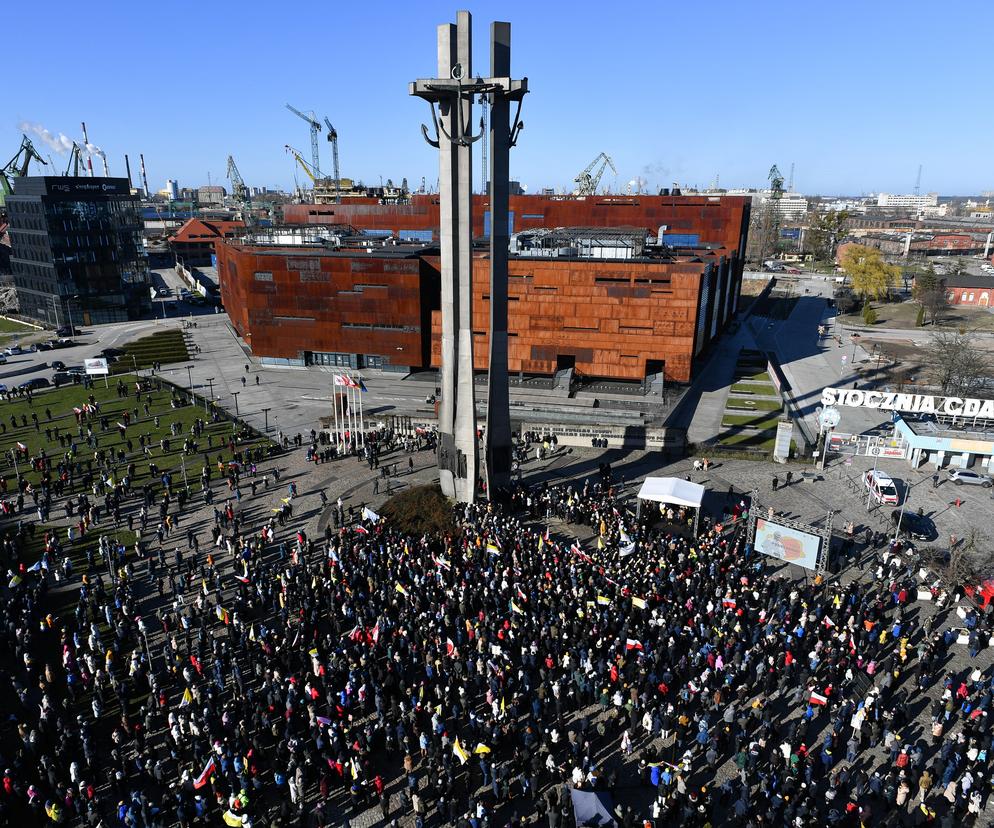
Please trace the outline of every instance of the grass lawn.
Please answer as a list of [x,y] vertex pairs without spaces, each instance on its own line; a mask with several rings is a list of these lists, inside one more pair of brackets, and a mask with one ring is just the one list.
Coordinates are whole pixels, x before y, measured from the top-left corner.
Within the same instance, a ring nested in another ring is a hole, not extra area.
[[734,383],[731,387],[731,392],[736,393],[744,393],[765,396],[776,396],[777,392],[772,384],[758,382],[745,381]]
[[756,399],[744,399],[729,397],[726,402],[726,409],[765,411],[779,411],[781,408],[781,404],[778,400]]
[[763,434],[756,434],[741,432],[739,433],[733,433],[720,436],[718,440],[719,444],[729,446],[734,445],[743,447],[758,448],[772,451],[775,444],[775,437],[770,438]]
[[32,332],[36,332],[37,329],[25,324],[12,320],[4,318],[0,318],[0,334],[11,334]]
[[111,369],[114,375],[129,372],[136,368],[150,368],[154,362],[169,363],[188,361],[190,357],[182,331],[177,329],[171,329],[152,334],[134,341],[122,347],[124,353],[113,365]]
[[[227,443],[239,426],[223,416],[213,423],[203,407],[186,404],[186,394],[163,382],[161,389],[142,394],[140,406],[135,397],[133,377],[111,380],[107,389],[99,379],[89,391],[81,385],[67,386],[35,394],[31,403],[25,397],[0,403],[0,452],[5,454],[20,441],[32,456],[43,450],[56,462],[70,449],[60,446],[56,438],[49,440],[45,433],[46,428],[58,428],[60,433],[71,435],[76,441],[76,462],[94,461],[94,450],[87,446],[84,425],[82,438],[72,409],[92,399],[101,406],[99,414],[91,417],[90,424],[99,442],[97,448],[116,453],[122,449],[126,454],[126,462],[136,463],[136,485],[141,486],[149,476],[149,463],[155,463],[160,471],[181,471],[182,443],[196,420],[208,421],[205,431],[197,441],[197,452],[184,457],[188,478],[195,482],[203,464],[203,452],[207,452],[214,465],[219,456],[225,463],[233,458]],[[268,441],[251,431],[240,431],[235,450],[268,445]],[[131,411],[132,420],[123,438],[116,424],[125,411]],[[14,474],[13,464],[4,457],[0,462],[2,474],[12,481]],[[26,471],[23,462],[18,467],[27,480],[37,484],[41,478],[40,472]],[[145,456],[139,443],[140,434],[145,434],[151,444],[151,457]],[[116,387],[118,381],[125,381],[131,394],[124,398],[118,397]],[[180,428],[179,436],[171,437],[170,427],[175,422]],[[159,442],[164,439],[170,440],[168,450],[163,450]],[[31,414],[37,414],[40,428],[35,429]],[[106,418],[107,429],[101,427],[101,418]],[[174,486],[182,481],[174,474]],[[133,443],[130,451],[126,445],[129,438]],[[174,398],[180,407],[172,408]],[[143,410],[149,404],[149,415]]]
[[761,415],[726,415],[722,418],[721,425],[727,427],[739,426],[767,430],[776,429],[780,416],[778,413],[776,416],[769,417]]
[[769,384],[771,383],[771,376],[764,370],[753,373],[748,373],[748,369],[741,371],[737,367],[736,372],[736,382],[759,382]]
[[[969,330],[994,331],[994,314],[985,310],[966,306],[950,306],[940,317],[938,328],[951,329],[963,328]],[[919,306],[913,300],[904,302],[872,302],[871,305],[877,315],[877,321],[873,327],[907,329],[917,329],[916,322]],[[839,317],[843,324],[866,327],[860,312]],[[918,329],[928,331],[934,327],[930,324]]]

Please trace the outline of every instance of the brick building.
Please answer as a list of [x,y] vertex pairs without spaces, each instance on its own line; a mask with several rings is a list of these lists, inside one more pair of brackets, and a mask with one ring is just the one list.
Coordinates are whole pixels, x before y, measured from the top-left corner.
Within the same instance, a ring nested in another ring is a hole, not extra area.
[[215,242],[219,239],[233,239],[244,231],[245,225],[243,221],[209,220],[194,218],[188,220],[172,235],[168,239],[168,243],[178,261],[188,266],[207,266],[212,264],[212,257],[215,252]]

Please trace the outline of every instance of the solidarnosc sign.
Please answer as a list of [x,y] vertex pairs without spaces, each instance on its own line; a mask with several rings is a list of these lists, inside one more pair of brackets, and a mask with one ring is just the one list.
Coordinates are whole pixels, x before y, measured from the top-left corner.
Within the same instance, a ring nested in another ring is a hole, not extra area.
[[902,393],[840,389],[828,387],[822,390],[821,403],[825,406],[839,405],[922,414],[945,414],[955,416],[980,417],[994,419],[994,400],[989,400]]

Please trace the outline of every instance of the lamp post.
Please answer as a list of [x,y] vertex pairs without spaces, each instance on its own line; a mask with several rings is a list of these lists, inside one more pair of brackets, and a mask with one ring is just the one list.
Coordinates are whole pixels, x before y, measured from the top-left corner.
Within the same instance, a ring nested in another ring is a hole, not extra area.
[[264,429],[267,435],[269,431],[268,420],[268,414],[271,409],[269,408],[261,408],[262,412],[264,413],[265,421],[265,425]]
[[235,405],[236,413],[236,418],[240,417],[239,416],[238,397],[240,392],[232,392],[232,397],[233,395]]
[[[210,400],[212,403],[213,399],[213,384],[214,378],[212,377],[205,379],[209,386]],[[209,404],[207,399],[205,399],[205,412],[209,414]]]
[[186,368],[188,372],[188,390],[192,397],[192,366],[188,365]]
[[79,295],[74,294],[69,300],[66,305],[67,309],[69,323],[70,337],[75,336],[75,330],[71,308],[72,301],[77,301],[80,299]]

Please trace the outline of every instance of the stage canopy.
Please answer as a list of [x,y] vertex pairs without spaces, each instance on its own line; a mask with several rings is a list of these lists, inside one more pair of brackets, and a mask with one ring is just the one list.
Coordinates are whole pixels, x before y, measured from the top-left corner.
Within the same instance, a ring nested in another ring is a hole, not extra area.
[[648,500],[685,507],[700,508],[705,490],[704,486],[674,477],[646,477],[638,494],[638,500]]
[[613,805],[611,795],[605,791],[586,791],[571,789],[571,796],[574,809],[575,821],[578,828],[615,828],[617,823],[612,814]]

